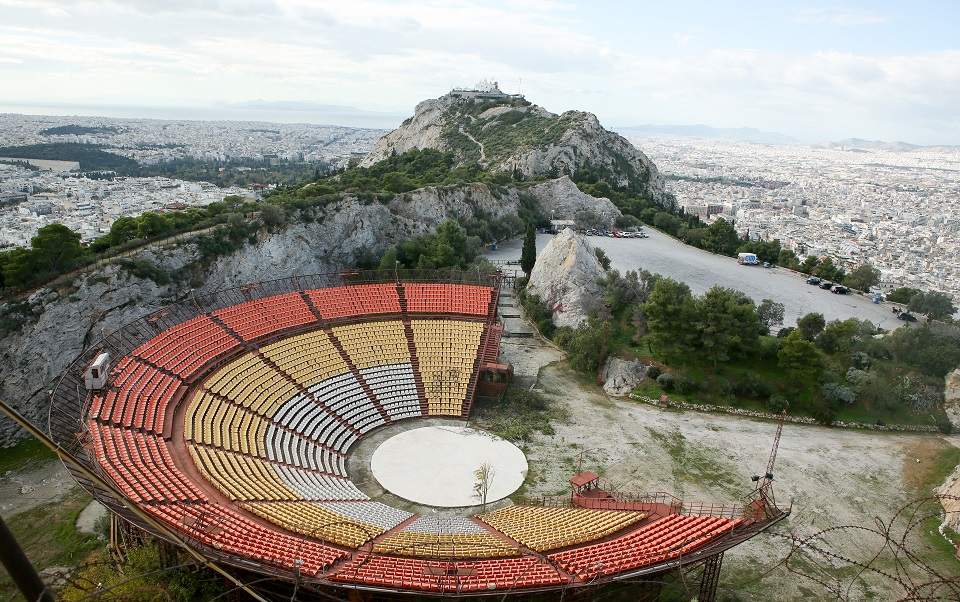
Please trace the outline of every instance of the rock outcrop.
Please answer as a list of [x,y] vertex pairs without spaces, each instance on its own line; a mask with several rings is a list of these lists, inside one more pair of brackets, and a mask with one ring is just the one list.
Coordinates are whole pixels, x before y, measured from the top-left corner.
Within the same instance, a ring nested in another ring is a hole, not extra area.
[[[43,288],[32,294],[24,304],[0,305],[0,316],[20,323],[7,329],[0,340],[0,395],[36,424],[45,424],[49,393],[61,373],[88,345],[124,324],[192,293],[204,293],[252,282],[276,279],[298,274],[331,272],[354,264],[358,253],[365,251],[379,253],[399,241],[432,231],[447,218],[469,219],[480,213],[494,217],[519,210],[516,192],[496,193],[483,183],[463,187],[429,188],[400,195],[387,204],[365,203],[351,196],[326,207],[313,222],[291,224],[276,233],[261,233],[257,241],[200,269],[198,244],[190,239],[155,244],[136,253],[131,259],[147,261],[169,275],[190,275],[162,284],[137,276],[118,264],[110,264],[79,275],[72,282],[57,289]],[[24,434],[10,421],[0,417],[0,448],[13,442]]]
[[600,377],[604,382],[603,388],[606,393],[613,396],[624,396],[630,394],[636,386],[642,382],[646,376],[647,366],[638,360],[626,360],[619,358],[609,357],[601,370]]
[[955,432],[960,432],[960,367],[946,375],[945,381],[944,394],[944,408],[948,418],[953,426]]
[[552,309],[553,321],[556,326],[578,327],[585,322],[590,312],[600,304],[601,290],[597,280],[603,271],[593,248],[584,237],[567,228],[553,238],[539,254],[527,285],[527,292],[535,294]]
[[530,195],[537,199],[544,214],[554,219],[575,219],[577,213],[581,211],[589,211],[595,214],[603,220],[607,227],[612,227],[617,218],[622,216],[621,211],[606,197],[594,197],[581,191],[568,175],[556,179],[548,180],[530,187],[526,190]]
[[490,170],[532,177],[554,178],[563,174],[575,175],[587,170],[616,187],[627,188],[666,207],[673,207],[676,201],[665,190],[663,178],[652,161],[622,136],[603,128],[594,114],[580,111],[568,111],[558,115],[518,98],[491,100],[470,99],[448,94],[439,98],[426,100],[416,106],[414,115],[403,122],[400,127],[379,139],[374,148],[361,162],[361,166],[370,166],[391,156],[415,149],[433,149],[452,152],[463,163],[479,163]]

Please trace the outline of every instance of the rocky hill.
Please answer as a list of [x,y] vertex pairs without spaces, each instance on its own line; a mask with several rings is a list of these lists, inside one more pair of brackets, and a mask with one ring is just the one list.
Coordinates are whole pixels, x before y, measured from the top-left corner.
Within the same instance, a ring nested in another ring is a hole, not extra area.
[[672,196],[665,192],[663,179],[653,162],[642,152],[621,136],[603,128],[594,114],[578,111],[568,111],[558,115],[519,98],[506,96],[500,99],[465,98],[452,93],[418,103],[413,116],[404,121],[400,127],[381,138],[360,165],[370,166],[388,157],[414,149],[434,149],[453,152],[461,163],[478,163],[489,170],[531,177],[554,178],[565,174],[575,177],[589,173],[618,188],[627,189],[670,209],[674,203]]
[[527,285],[527,292],[536,295],[551,309],[553,323],[557,326],[575,328],[585,323],[589,314],[602,302],[602,291],[597,279],[604,272],[593,247],[583,236],[568,228],[553,238],[538,255]]

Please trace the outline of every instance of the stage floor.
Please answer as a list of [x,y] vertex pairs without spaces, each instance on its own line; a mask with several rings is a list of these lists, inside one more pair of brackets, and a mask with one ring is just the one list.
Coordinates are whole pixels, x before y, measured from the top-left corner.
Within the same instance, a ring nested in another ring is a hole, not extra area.
[[382,486],[393,494],[416,503],[439,507],[458,507],[477,506],[481,501],[474,489],[476,481],[474,473],[483,463],[489,464],[493,470],[486,502],[490,503],[507,497],[521,486],[527,474],[528,464],[522,451],[510,442],[480,430],[457,426],[429,426],[402,432],[386,440],[374,452],[370,460],[372,474]]

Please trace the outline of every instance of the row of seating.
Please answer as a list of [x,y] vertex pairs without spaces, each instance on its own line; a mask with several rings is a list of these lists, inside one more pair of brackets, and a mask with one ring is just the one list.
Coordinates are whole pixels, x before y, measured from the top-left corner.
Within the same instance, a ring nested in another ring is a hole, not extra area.
[[87,422],[91,440],[93,456],[127,497],[136,502],[145,503],[159,503],[171,501],[184,501],[193,502],[205,500],[206,496],[181,473],[172,460],[165,440],[155,435],[142,433],[128,429],[104,425],[91,420]]
[[550,564],[530,556],[462,562],[438,561],[364,553],[357,553],[331,576],[333,580],[341,582],[357,582],[373,586],[445,592],[471,592],[515,589],[559,585],[567,580]]
[[128,356],[122,359],[110,373],[110,388],[93,393],[87,418],[97,419],[130,428],[159,433],[163,432],[167,408],[181,384],[180,380]]
[[323,329],[290,337],[263,347],[259,351],[282,371],[304,386],[310,386],[326,379],[349,372],[348,366]]
[[581,580],[588,580],[667,561],[693,552],[707,542],[728,532],[745,521],[741,520],[709,516],[685,516],[674,514],[662,518],[620,537],[600,543],[553,554],[549,556],[568,572],[575,573]]
[[301,452],[297,449],[292,448],[293,440],[287,443],[288,436],[295,432],[300,436],[340,455],[346,451],[356,441],[357,436],[344,419],[330,409],[319,404],[312,395],[298,394],[282,406],[273,417],[274,423],[292,431],[286,435],[282,431],[272,432],[268,435],[269,440],[274,442],[271,448],[277,453],[287,456],[299,456]]
[[374,547],[374,552],[404,556],[451,559],[458,558],[515,557],[518,553],[517,547],[486,531],[475,533],[448,533],[402,530],[377,541]]
[[188,448],[194,462],[206,479],[230,499],[236,501],[271,501],[280,500],[291,501],[301,499],[299,492],[290,489],[280,478],[272,465],[262,460],[246,455],[193,444],[189,444]]
[[255,353],[248,352],[211,374],[203,384],[204,388],[234,401],[256,413],[269,417],[273,415],[279,407],[297,392],[298,387],[289,377],[278,371]]
[[461,415],[470,379],[474,372],[480,338],[484,328],[484,323],[452,320],[411,320],[411,326],[419,363],[419,369],[431,415]]
[[401,310],[398,293],[395,284],[363,284],[311,290],[305,291],[324,319],[333,319],[346,317],[385,314],[399,314]]
[[422,411],[414,373],[411,364],[392,364],[372,367],[359,370],[361,376],[373,392],[379,403],[391,420],[397,420],[421,416]]
[[317,321],[316,317],[299,293],[287,293],[245,302],[213,312],[224,324],[238,334],[247,342],[262,336],[293,327]]
[[449,313],[453,314],[486,316],[490,310],[490,304],[493,292],[493,288],[473,285],[449,284],[406,283],[403,285],[408,313]]
[[224,552],[270,564],[292,571],[297,570],[303,574],[314,576],[337,561],[346,557],[348,553],[317,541],[283,533],[248,519],[233,510],[217,504],[207,503],[194,505],[182,504],[167,504],[144,507],[146,511],[203,544]]
[[145,342],[133,350],[132,356],[141,358],[172,372],[183,379],[187,379],[194,375],[201,367],[211,360],[239,346],[239,341],[208,316],[201,315],[176,325]]
[[333,511],[321,504],[305,501],[275,503],[244,503],[242,507],[290,531],[328,542],[353,548],[358,547],[370,539],[383,533],[383,529],[378,526],[357,521]]
[[509,506],[490,513],[478,515],[479,519],[529,548],[538,551],[544,551],[557,549],[600,539],[623,529],[643,519],[646,515],[641,512],[598,510],[578,508],[519,506]]
[[403,322],[397,320],[360,323],[336,327],[332,331],[350,358],[352,363],[359,369],[386,364],[410,363],[410,356]]

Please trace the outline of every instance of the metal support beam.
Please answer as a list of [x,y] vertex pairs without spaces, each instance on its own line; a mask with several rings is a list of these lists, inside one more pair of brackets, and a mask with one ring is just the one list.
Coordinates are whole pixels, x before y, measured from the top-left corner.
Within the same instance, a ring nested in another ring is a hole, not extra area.
[[56,602],[52,592],[48,589],[14,537],[12,533],[0,517],[0,560],[14,583],[27,601],[48,602]]
[[701,579],[698,602],[715,602],[716,598],[717,589],[723,556],[722,552],[718,554],[710,557],[704,562],[704,570]]

